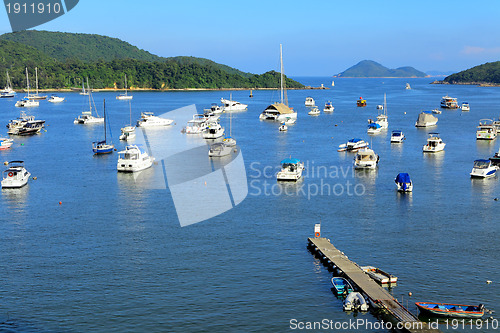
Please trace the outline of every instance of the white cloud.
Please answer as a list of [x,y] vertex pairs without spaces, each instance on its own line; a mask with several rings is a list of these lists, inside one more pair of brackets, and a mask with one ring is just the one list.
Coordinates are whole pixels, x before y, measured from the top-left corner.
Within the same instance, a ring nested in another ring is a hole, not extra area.
[[475,46],[465,46],[460,52],[461,54],[466,55],[473,55],[471,56],[478,55],[491,55],[500,54],[500,47],[496,47],[486,48]]

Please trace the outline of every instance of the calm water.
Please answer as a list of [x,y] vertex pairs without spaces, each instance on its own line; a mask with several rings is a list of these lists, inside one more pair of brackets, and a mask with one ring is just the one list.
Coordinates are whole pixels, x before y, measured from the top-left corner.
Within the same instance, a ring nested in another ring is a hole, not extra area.
[[[500,88],[429,85],[430,79],[337,79],[333,90],[289,91],[290,104],[299,112],[299,120],[287,133],[278,133],[278,124],[258,121],[258,114],[279,95],[269,91],[255,91],[251,100],[247,91],[233,92],[233,99],[250,104],[247,112],[234,114],[232,133],[243,151],[249,186],[249,196],[234,209],[204,222],[181,229],[169,190],[148,190],[136,185],[130,175],[116,174],[116,155],[93,157],[90,143],[102,135],[102,126],[76,126],[71,122],[83,109],[83,97],[75,93],[65,94],[66,102],[55,105],[42,101],[39,107],[28,111],[47,122],[46,132],[34,137],[15,137],[13,149],[0,153],[1,161],[23,159],[35,179],[22,190],[2,190],[0,204],[0,322],[0,332],[224,332],[276,332],[289,331],[289,320],[318,321],[325,319],[341,322],[361,318],[376,322],[372,314],[354,315],[342,312],[342,303],[330,293],[330,274],[306,249],[307,238],[313,234],[314,223],[322,222],[322,233],[358,264],[377,266],[399,276],[400,282],[392,293],[415,312],[414,301],[482,303],[498,312],[500,273],[498,262],[500,201],[499,179],[471,180],[469,175],[474,159],[490,157],[499,149],[499,142],[476,142],[475,128],[480,118],[499,118]],[[133,93],[133,119],[138,119],[141,111],[149,110],[159,114],[193,103],[201,110],[230,92],[195,92]],[[378,170],[368,173],[352,173],[352,154],[336,152],[337,146],[355,136],[369,140],[381,159]],[[299,184],[280,185],[261,174],[265,167],[277,168],[281,159],[291,156],[306,161],[307,175]],[[438,107],[441,96],[448,94],[470,103],[472,112],[442,111],[437,127],[430,130],[414,128],[418,112]],[[120,128],[128,122],[128,102],[115,100],[116,93],[93,94],[98,106],[106,98],[113,136],[119,150],[125,145],[117,140]],[[387,92],[389,132],[370,137],[366,134],[367,119],[374,117]],[[430,131],[438,131],[447,144],[445,153],[423,156],[421,149]],[[335,113],[309,117],[304,106],[305,96],[313,96],[321,109],[328,99],[334,103]],[[398,195],[393,181],[398,172],[409,172],[416,186],[412,195]],[[0,125],[20,114],[12,100],[0,100]],[[402,129],[408,138],[403,145],[390,145],[390,130]],[[306,84],[331,86],[330,78],[298,78]],[[367,108],[357,108],[354,101],[362,95],[368,102]],[[220,119],[228,127],[228,115]],[[409,81],[413,90],[403,89]]]

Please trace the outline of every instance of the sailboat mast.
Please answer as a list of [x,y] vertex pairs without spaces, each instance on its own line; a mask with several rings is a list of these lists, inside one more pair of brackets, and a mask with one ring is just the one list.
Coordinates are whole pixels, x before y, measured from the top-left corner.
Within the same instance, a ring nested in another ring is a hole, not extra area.
[[38,82],[37,71],[37,67],[35,67],[36,77],[36,95],[38,95]]
[[125,95],[127,95],[127,78],[125,73]]
[[281,88],[280,86],[281,96],[281,103],[283,103],[283,68],[282,51],[282,44],[280,44],[280,78],[280,82]]
[[388,116],[387,115],[387,108],[386,104],[387,106],[386,101],[386,93],[384,93],[384,115]]
[[106,127],[106,112],[105,103],[105,99],[103,100],[103,104],[104,120],[104,129],[105,143],[107,143],[107,139],[106,134],[107,136]]
[[89,87],[88,78],[88,77],[86,78],[87,84],[87,93],[89,97],[89,110],[92,114],[92,109],[91,96]]
[[28,98],[30,95],[30,89],[29,80],[27,67],[26,66],[26,72],[27,84]]

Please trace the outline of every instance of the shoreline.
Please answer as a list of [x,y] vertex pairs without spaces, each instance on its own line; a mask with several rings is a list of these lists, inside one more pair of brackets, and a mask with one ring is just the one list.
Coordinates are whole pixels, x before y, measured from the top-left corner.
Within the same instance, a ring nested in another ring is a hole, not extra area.
[[[281,88],[277,87],[278,88],[190,88],[168,89],[141,88],[126,89],[128,92],[159,92],[182,91],[244,91],[273,90],[278,90]],[[81,92],[81,88],[55,88],[51,89],[38,89],[38,92],[47,92],[45,93],[54,92]],[[324,90],[331,89],[328,87],[316,87],[306,86],[302,88],[287,88],[287,90]],[[90,89],[94,92],[124,92],[125,89],[105,88],[100,89]],[[27,90],[23,89],[14,89],[15,92],[20,93],[27,93]]]
[[453,85],[473,85],[481,87],[500,87],[500,84],[495,83],[479,82],[461,82],[451,83],[443,81],[437,80],[430,83],[431,84]]

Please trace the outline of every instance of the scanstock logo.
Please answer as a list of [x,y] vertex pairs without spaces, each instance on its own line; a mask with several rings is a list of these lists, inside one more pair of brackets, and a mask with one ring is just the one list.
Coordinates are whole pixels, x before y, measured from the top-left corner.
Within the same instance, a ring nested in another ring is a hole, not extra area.
[[199,135],[190,135],[180,132],[180,125],[185,124],[197,113],[196,105],[191,105],[162,114],[160,117],[174,120],[174,125],[166,128],[136,128],[136,138],[128,144],[136,144],[147,150],[149,155],[155,158],[155,167],[133,174],[136,186],[154,190],[169,189],[171,194],[179,221],[182,227],[204,221],[221,214],[233,208],[244,200],[248,194],[247,176],[242,153],[239,147],[235,147],[229,156],[218,158],[208,158],[209,143]]
[[78,4],[79,0],[27,0],[4,0],[4,3],[11,26],[13,32],[29,29],[45,23],[63,15],[72,9]]

